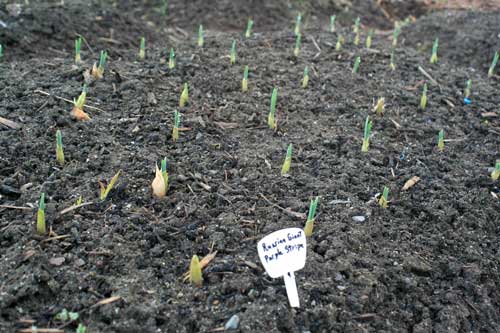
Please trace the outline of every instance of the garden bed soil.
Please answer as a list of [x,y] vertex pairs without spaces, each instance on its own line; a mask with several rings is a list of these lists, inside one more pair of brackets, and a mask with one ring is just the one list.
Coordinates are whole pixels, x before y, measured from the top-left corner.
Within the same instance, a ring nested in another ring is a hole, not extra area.
[[[0,126],[0,332],[10,332],[34,326],[73,332],[77,324],[61,325],[53,316],[64,308],[78,313],[88,332],[218,332],[234,314],[239,315],[239,332],[496,332],[500,326],[500,213],[500,184],[490,179],[491,168],[500,157],[499,76],[488,79],[483,64],[473,71],[442,55],[437,65],[429,65],[429,54],[408,45],[395,49],[396,71],[389,69],[389,34],[377,31],[372,49],[353,46],[350,27],[339,27],[336,33],[328,33],[321,24],[306,26],[299,58],[293,57],[294,37],[290,26],[262,31],[256,14],[256,33],[248,40],[239,32],[213,30],[206,36],[204,49],[196,48],[195,28],[182,38],[173,33],[159,43],[160,29],[147,46],[147,60],[138,62],[135,30],[124,20],[112,20],[120,45],[110,46],[104,79],[90,84],[87,102],[90,121],[77,123],[70,117],[71,103],[61,99],[77,98],[83,84],[83,72],[96,61],[99,47],[82,47],[83,64],[75,67],[70,44],[63,53],[44,49],[39,57],[27,56],[23,47],[0,63],[0,116],[20,124],[20,130]],[[295,274],[302,307],[290,309],[282,279],[269,279],[258,260],[256,245],[263,236],[282,228],[303,226],[311,197],[320,196],[313,236],[308,240],[306,266]],[[194,253],[201,257],[217,252],[203,273],[203,288],[195,288],[181,279]],[[153,199],[150,187],[156,165],[166,156],[171,184],[166,199]],[[41,191],[47,193],[46,218],[54,234],[50,237],[35,236],[36,209]],[[171,134],[173,117],[184,82],[189,82],[190,103],[181,110],[180,140],[173,144]],[[277,131],[269,130],[267,123],[271,90],[278,86]],[[99,201],[99,181],[108,181],[118,170],[122,170],[116,187],[105,201]],[[366,115],[374,119],[369,153],[360,153]],[[55,132],[60,129],[67,163],[62,167],[55,161]],[[290,176],[279,175],[289,142],[294,148]],[[178,65],[172,70],[167,69],[165,50],[175,45]],[[390,188],[388,209],[380,208],[376,200],[385,185]],[[463,105],[463,89],[468,78],[472,78],[472,105]],[[380,97],[385,97],[386,109],[382,118],[373,113],[373,104]],[[228,64],[231,39],[237,39],[237,65]],[[422,84],[429,84],[427,109],[419,110]],[[248,93],[241,93],[243,66],[250,66]],[[300,88],[304,67],[309,66],[310,80],[308,89]],[[348,37],[343,51],[334,51],[338,33]],[[445,135],[445,151],[437,151],[437,134],[443,128]],[[354,58],[361,55],[360,74],[351,74]],[[421,180],[408,190],[401,188],[414,175]],[[490,29],[479,18],[471,31]],[[65,213],[82,195],[84,205]],[[40,43],[51,44],[47,36]]]

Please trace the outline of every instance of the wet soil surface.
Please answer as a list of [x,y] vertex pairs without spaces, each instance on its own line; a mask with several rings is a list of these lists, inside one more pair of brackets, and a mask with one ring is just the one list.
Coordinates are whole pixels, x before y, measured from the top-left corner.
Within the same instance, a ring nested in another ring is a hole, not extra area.
[[[77,122],[70,117],[71,100],[79,95],[84,80],[82,74],[97,58],[98,46],[93,53],[82,46],[83,65],[75,66],[70,46],[65,54],[44,50],[52,56],[9,58],[0,63],[0,116],[19,123],[20,130],[0,125],[0,331],[9,332],[34,326],[74,332],[76,323],[64,326],[53,318],[63,308],[77,312],[90,332],[219,332],[233,315],[239,316],[238,332],[496,332],[500,324],[500,213],[500,184],[490,179],[491,168],[500,157],[499,76],[488,78],[483,67],[471,71],[442,56],[437,65],[429,65],[429,54],[406,45],[396,48],[394,72],[389,67],[390,33],[376,32],[372,49],[353,45],[351,28],[341,27],[329,34],[321,24],[306,26],[300,56],[293,57],[294,37],[289,21],[280,31],[258,31],[248,40],[241,33],[213,31],[206,36],[204,49],[196,47],[195,34],[148,44],[146,61],[139,61],[131,30],[113,20],[121,44],[110,48],[104,79],[89,85],[87,106],[91,121]],[[311,197],[320,196],[314,234],[308,241],[306,266],[295,274],[302,307],[290,309],[282,279],[269,279],[258,260],[256,245],[261,238],[277,229],[303,226]],[[196,288],[181,280],[194,253],[201,257],[218,251],[203,273],[203,288]],[[156,164],[166,156],[171,185],[164,200],[153,199],[150,187]],[[56,236],[35,236],[36,209],[41,191],[47,194],[46,219]],[[99,181],[107,181],[119,170],[123,170],[116,187],[104,202],[99,201]],[[278,86],[277,132],[267,127],[271,90]],[[369,153],[360,153],[364,122],[368,114],[374,120]],[[62,167],[55,161],[55,132],[61,130],[67,163]],[[295,147],[289,177],[280,176],[281,167],[289,142]],[[172,143],[171,133],[174,110],[181,111],[180,141]],[[177,108],[183,83],[189,83],[191,97],[186,108]],[[174,70],[167,69],[165,49],[176,46],[177,63]],[[390,188],[388,209],[380,208],[376,200],[385,185]],[[378,97],[386,97],[386,111],[380,118],[372,110]],[[470,105],[463,105],[463,92],[467,78],[473,81]],[[427,109],[419,110],[422,84],[429,84]],[[249,65],[249,92],[241,92],[243,65]],[[231,39],[237,39],[237,64],[229,65]],[[304,67],[309,66],[310,80],[308,89],[300,87]],[[437,134],[443,128],[445,135],[445,151],[437,151]],[[401,187],[414,175],[422,179],[405,192]],[[341,51],[334,51],[339,33],[348,40]],[[362,58],[358,75],[350,72],[357,55]],[[81,195],[85,205],[64,213]],[[475,30],[487,29],[479,19]]]

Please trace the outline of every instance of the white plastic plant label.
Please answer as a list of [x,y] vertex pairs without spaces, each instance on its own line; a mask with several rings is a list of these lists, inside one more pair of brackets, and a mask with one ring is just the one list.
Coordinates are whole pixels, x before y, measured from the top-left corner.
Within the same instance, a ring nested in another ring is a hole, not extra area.
[[288,228],[273,232],[259,241],[257,246],[259,257],[267,273],[273,278],[277,278],[283,276],[289,301],[292,307],[299,307],[299,299],[294,274],[294,272],[301,269],[305,266],[306,258],[306,238],[303,229],[297,228]]

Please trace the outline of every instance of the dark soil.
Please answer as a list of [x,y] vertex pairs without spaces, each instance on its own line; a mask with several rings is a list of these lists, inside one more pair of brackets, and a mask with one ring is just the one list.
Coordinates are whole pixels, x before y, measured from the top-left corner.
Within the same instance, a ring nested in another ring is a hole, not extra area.
[[[496,51],[500,51],[500,32],[498,29],[498,22],[500,22],[500,10],[484,12],[463,11],[445,11],[435,12],[427,16],[421,17],[416,24],[407,26],[404,30],[405,41],[403,45],[416,48],[430,57],[433,42],[435,37],[439,35],[440,41],[439,55],[449,61],[453,66],[468,67],[479,69],[487,72]],[[482,28],[477,29],[478,26]]]
[[[23,125],[18,131],[0,124],[0,332],[11,332],[34,325],[74,332],[77,323],[63,326],[53,318],[63,308],[78,312],[88,332],[217,332],[235,313],[240,317],[239,332],[497,332],[500,325],[500,187],[489,178],[491,168],[500,157],[499,76],[488,79],[483,65],[472,71],[442,54],[437,65],[429,65],[430,54],[412,48],[408,43],[396,50],[396,71],[389,70],[389,40],[383,32],[375,34],[373,49],[353,46],[350,27],[339,28],[335,35],[325,32],[325,22],[308,22],[299,58],[294,58],[293,14],[277,29],[259,27],[258,21],[271,23],[274,13],[266,7],[255,16],[257,33],[248,41],[241,36],[248,12],[235,18],[235,32],[214,22],[203,50],[196,48],[195,26],[183,38],[183,27],[151,25],[146,61],[137,61],[137,46],[142,26],[128,26],[129,12],[113,11],[103,21],[115,30],[113,41],[91,43],[94,53],[82,46],[83,66],[73,65],[74,22],[47,18],[59,31],[67,31],[65,38],[28,32],[44,49],[35,58],[32,43],[3,39],[9,34],[1,29],[0,42],[6,44],[5,57],[0,64],[0,116]],[[310,198],[320,195],[314,234],[309,240],[306,266],[295,274],[302,308],[290,309],[282,279],[269,279],[258,260],[256,244],[265,235],[281,228],[303,226]],[[101,48],[112,44],[104,79],[89,85],[87,105],[92,121],[76,122],[70,118],[71,104],[53,96],[71,100],[80,94],[84,71],[95,61]],[[204,256],[217,250],[216,258],[203,270],[204,284],[201,290],[181,281],[193,254]],[[150,187],[156,164],[166,156],[171,183],[166,199],[153,199]],[[46,219],[59,238],[35,236],[36,209],[41,191],[47,193]],[[184,82],[190,85],[190,102],[181,112],[181,139],[174,144],[171,138],[173,116]],[[169,18],[196,17],[219,17],[222,7],[200,6],[192,17],[173,3]],[[269,129],[266,123],[272,87],[279,87],[277,133]],[[122,172],[116,188],[105,202],[99,202],[99,180],[108,180],[121,168]],[[374,122],[369,153],[360,153],[364,121],[369,114]],[[55,130],[61,130],[67,162],[62,168],[55,161]],[[288,143],[295,145],[290,177],[279,176]],[[171,72],[166,65],[166,48],[176,46],[177,66]],[[379,208],[376,197],[386,185],[390,188],[388,209]],[[386,99],[386,114],[378,118],[371,109],[381,95]],[[472,105],[462,105],[466,79],[472,78]],[[238,39],[238,64],[229,65],[231,39]],[[429,85],[427,109],[418,109],[423,82]],[[248,93],[239,90],[245,64],[250,66]],[[487,20],[476,19],[470,36],[482,36]],[[302,90],[300,83],[305,65],[310,68],[310,87]],[[438,130],[444,129],[446,142],[443,153],[436,148]],[[60,211],[73,205],[80,195],[88,204],[64,214]],[[348,37],[343,51],[335,51],[337,32]],[[414,175],[422,180],[405,192],[401,187]],[[82,15],[99,16],[102,8],[94,4]],[[350,73],[356,56],[361,55],[360,74]],[[108,305],[97,303],[114,296],[121,297]],[[462,49],[462,45],[449,43],[447,48]],[[436,82],[421,74],[420,65]],[[364,222],[353,221],[353,216],[365,216]],[[50,51],[51,42],[63,52]],[[447,35],[443,35],[440,45],[447,45]],[[429,29],[425,40],[436,33]],[[20,31],[30,24],[25,20]]]

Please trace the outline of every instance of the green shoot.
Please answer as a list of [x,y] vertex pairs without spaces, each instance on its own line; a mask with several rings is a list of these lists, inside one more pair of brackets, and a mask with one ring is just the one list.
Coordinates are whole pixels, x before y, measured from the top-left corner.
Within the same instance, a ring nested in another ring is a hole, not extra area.
[[105,62],[106,64],[107,52],[105,51],[101,51],[100,56],[99,65],[97,66],[95,62],[94,65],[93,65],[91,73],[93,77],[97,80],[101,79],[103,77]]
[[271,100],[270,111],[268,117],[268,124],[270,128],[275,130],[277,127],[277,123],[275,118],[276,106],[278,93],[278,89],[275,87],[274,86],[272,93]]
[[76,101],[73,98],[73,103],[75,106],[73,109],[73,114],[77,119],[82,120],[87,120],[91,118],[85,113],[82,115],[81,119],[77,116],[79,115],[75,113],[75,109],[81,110],[83,113],[83,107],[85,104],[85,100],[87,97],[87,85],[86,82],[83,86],[82,92]]
[[399,25],[396,25],[393,32],[392,47],[393,49],[396,48],[396,47],[398,43],[398,37],[401,31],[401,29]]
[[198,35],[198,39],[197,41],[198,47],[202,48],[204,44],[204,35],[203,26],[201,25],[199,25]]
[[83,110],[84,105],[85,103],[87,91],[87,84],[84,84],[82,91],[77,100],[73,100],[73,105],[74,103],[75,107]]
[[367,36],[366,43],[366,48],[370,49],[372,44],[372,39],[374,31],[373,29],[370,29]]
[[105,51],[101,51],[99,63],[98,70],[101,76],[103,75],[104,71],[104,67],[106,62],[107,56],[107,52]]
[[387,208],[388,206],[388,198],[389,188],[386,186],[384,186],[383,193],[379,200],[379,205],[383,208]]
[[121,170],[119,170],[112,178],[107,186],[105,187],[103,183],[101,182],[99,182],[100,188],[100,200],[102,201],[106,200],[107,197],[117,181],[121,172]]
[[161,8],[161,11],[162,15],[166,16],[168,12],[168,0],[163,0],[163,4]]
[[339,34],[336,44],[335,49],[336,51],[340,51],[342,48],[342,46],[344,42],[344,37],[340,35]]
[[78,99],[75,104],[75,106],[81,109],[83,109],[83,107],[85,103],[87,91],[87,84],[85,83],[82,89],[82,93],[79,95]]
[[288,148],[287,149],[286,156],[284,162],[282,166],[281,173],[282,176],[288,174],[290,169],[291,164],[292,152],[292,144],[289,144]]
[[394,47],[391,51],[390,58],[390,67],[392,71],[393,69],[393,72],[396,68],[395,62],[394,61],[395,55],[395,51]]
[[73,100],[74,107],[73,108],[71,112],[72,116],[77,120],[82,121],[86,121],[91,119],[89,115],[83,111],[83,109],[85,102],[87,91],[87,84],[84,84],[82,91],[82,92],[79,96],[77,101]]
[[427,102],[427,85],[426,82],[423,86],[422,95],[421,94],[420,108],[423,110],[425,110]]
[[86,333],[86,326],[85,326],[81,323],[80,322],[76,330],[76,333]]
[[469,99],[471,93],[472,81],[469,79],[468,78],[466,85],[466,86],[464,94],[466,99]]
[[355,37],[354,40],[354,45],[359,45],[360,37],[360,19],[358,16],[355,21],[354,28]]
[[316,210],[319,199],[318,195],[315,199],[311,200],[309,211],[305,227],[304,228],[304,232],[306,237],[308,237],[312,236],[313,228],[314,227],[315,215]]
[[377,103],[374,108],[375,113],[379,116],[382,116],[385,108],[385,99],[386,98],[382,97],[378,99]]
[[300,13],[299,13],[296,18],[296,22],[294,32],[297,37],[300,33],[301,35],[301,25],[302,17]]
[[499,58],[499,53],[497,52],[495,52],[492,62],[489,68],[488,75],[488,77],[492,77],[494,74],[495,68]]
[[439,151],[443,151],[444,149],[444,131],[441,129],[438,134],[438,149]]
[[359,69],[360,62],[361,60],[360,56],[357,56],[355,60],[354,67],[353,65],[352,73],[354,74],[358,73]]
[[234,65],[236,62],[236,40],[233,39],[233,40],[230,52],[230,61],[231,65]]
[[169,55],[168,68],[171,70],[175,68],[175,53],[173,48],[171,48],[170,51]]
[[245,38],[250,38],[252,33],[252,30],[254,22],[253,20],[249,18],[248,21],[246,30],[245,34]]
[[432,54],[430,59],[430,63],[433,64],[437,63],[438,62],[438,58],[437,54],[439,43],[439,38],[436,37],[436,38],[433,44],[432,50]]
[[63,310],[55,315],[55,320],[61,321],[64,322],[70,321],[74,321],[78,320],[79,316],[80,315],[76,312],[70,312],[66,309],[63,309]]
[[45,235],[46,233],[45,209],[45,193],[42,193],[40,198],[38,211],[37,214],[37,220],[36,229],[38,234],[41,235]]
[[183,91],[182,92],[179,101],[179,107],[182,108],[185,106],[189,99],[189,91],[188,84],[186,83],[184,83]]
[[201,265],[199,259],[197,255],[193,255],[190,265],[190,275],[189,273],[191,283],[198,287],[202,287],[203,280],[202,276],[202,272]]
[[491,179],[494,181],[498,180],[500,177],[500,161],[497,161],[495,165],[495,167],[491,174]]
[[302,83],[302,88],[307,88],[309,80],[308,68],[307,65],[304,69]]
[[364,135],[361,152],[368,152],[369,148],[369,140],[371,133],[372,125],[372,121],[371,121],[369,116],[368,115],[365,121],[364,134]]
[[57,162],[62,166],[63,164],[64,166],[65,160],[62,143],[62,135],[60,130],[57,130],[56,133],[56,158]]
[[330,31],[331,33],[335,32],[335,27],[336,15],[331,15],[330,18],[330,26],[329,24]]
[[75,62],[76,64],[80,64],[81,62],[81,55],[80,53],[81,49],[81,45],[82,39],[83,38],[79,37],[75,40]]
[[294,56],[297,58],[300,52],[301,44],[301,34],[299,33],[296,37],[294,52]]
[[143,60],[145,59],[145,37],[142,37],[140,41],[139,60]]
[[[161,162],[161,174],[162,174],[165,186],[165,189],[168,189],[169,182],[168,173],[166,168],[167,164],[167,161],[166,156]],[[178,124],[177,125],[178,127]]]
[[180,117],[180,113],[176,110],[174,113],[174,124],[172,132],[172,139],[175,143],[179,138],[179,133]]
[[244,70],[242,82],[242,92],[247,92],[248,88],[248,74],[249,68],[247,64],[244,68]]
[[83,201],[83,197],[84,196],[80,195],[75,204],[77,206],[81,205]]

